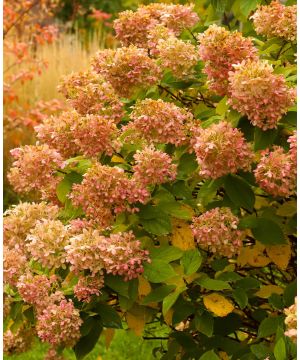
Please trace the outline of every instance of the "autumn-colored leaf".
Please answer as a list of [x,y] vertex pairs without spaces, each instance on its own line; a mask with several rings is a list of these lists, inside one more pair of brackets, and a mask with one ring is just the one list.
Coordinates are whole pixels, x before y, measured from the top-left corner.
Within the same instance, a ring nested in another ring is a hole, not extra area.
[[151,286],[148,280],[147,280],[142,276],[140,275],[138,278],[138,291],[139,297],[143,297],[147,295],[152,291]]
[[287,268],[291,255],[291,249],[290,244],[286,244],[288,245],[280,245],[268,246],[266,249],[267,254],[274,264],[276,264],[281,270],[285,270]]
[[181,249],[181,250],[185,250],[194,249],[195,247],[194,237],[192,233],[192,231],[189,225],[186,221],[178,219],[173,219],[172,223],[173,229],[173,231],[171,239],[173,246],[175,246]]
[[224,317],[226,316],[234,310],[234,306],[233,305],[228,299],[221,295],[217,293],[212,293],[203,297],[203,302],[206,308],[216,315],[220,317]]
[[281,287],[274,285],[265,285],[267,286],[263,286],[254,294],[257,296],[261,298],[265,298],[266,299],[270,297],[273,293],[281,295],[283,293],[283,289]]

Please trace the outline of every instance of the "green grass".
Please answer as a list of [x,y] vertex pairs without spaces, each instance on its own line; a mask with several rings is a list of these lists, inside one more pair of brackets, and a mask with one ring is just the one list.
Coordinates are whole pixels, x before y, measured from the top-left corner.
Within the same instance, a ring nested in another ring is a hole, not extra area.
[[[161,345],[161,340],[143,340],[130,331],[122,330],[116,330],[115,335],[110,345],[109,349],[106,349],[104,337],[101,336],[100,340],[93,350],[84,360],[140,360],[153,360],[155,359],[152,353],[152,349]],[[48,348],[48,346],[38,341],[37,340],[31,351],[17,355],[11,356],[4,356],[4,360],[43,360],[45,354]],[[64,354],[67,360],[75,360],[75,354],[70,350],[65,350]]]

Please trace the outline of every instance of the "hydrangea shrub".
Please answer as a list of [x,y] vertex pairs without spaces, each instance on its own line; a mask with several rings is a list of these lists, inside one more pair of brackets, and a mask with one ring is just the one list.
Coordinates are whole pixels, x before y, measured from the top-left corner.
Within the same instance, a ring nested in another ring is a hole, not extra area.
[[296,359],[296,174],[297,166],[295,104],[295,22],[296,8],[291,0],[285,6],[276,1],[259,6],[260,1],[213,1],[195,6],[155,3],[122,13],[113,25],[121,47],[99,51],[92,59],[90,69],[83,73],[73,73],[63,79],[59,87],[72,109],[44,120],[36,129],[38,144],[12,150],[14,162],[8,177],[15,190],[24,196],[33,194],[38,200],[34,203],[24,201],[4,213],[4,351],[9,354],[26,351],[35,336],[50,346],[45,359],[64,359],[63,348],[73,348],[77,359],[83,359],[93,348],[106,329],[129,329],[146,339],[159,337],[162,344],[153,350],[153,358],[166,360],[185,359],[279,360]]

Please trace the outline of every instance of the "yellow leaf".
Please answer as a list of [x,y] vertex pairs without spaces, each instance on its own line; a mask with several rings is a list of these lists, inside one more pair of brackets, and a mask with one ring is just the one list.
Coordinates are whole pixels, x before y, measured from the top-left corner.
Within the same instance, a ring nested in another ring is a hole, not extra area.
[[146,322],[150,320],[149,317],[149,313],[145,307],[136,305],[132,308],[126,314],[126,318],[129,329],[133,330],[134,332],[137,336],[141,336],[143,332],[144,328]]
[[276,213],[277,215],[287,217],[292,217],[295,213],[296,215],[297,209],[297,204],[295,200],[291,200],[291,201],[286,202],[279,207]]
[[175,310],[171,309],[164,315],[164,319],[167,325],[171,326],[172,324],[172,320],[174,311]]
[[258,291],[254,294],[257,295],[259,297],[267,299],[268,298],[274,293],[279,295],[283,293],[283,289],[281,287],[274,285],[265,285],[267,286],[262,286],[259,291]]
[[272,262],[278,266],[281,270],[285,270],[287,268],[291,255],[291,249],[290,244],[285,244],[287,245],[278,245],[268,246],[266,249],[268,255]]
[[234,310],[234,307],[232,303],[227,299],[223,296],[217,293],[212,293],[203,297],[203,301],[206,308],[216,315],[220,317],[224,317],[226,316]]
[[111,162],[116,163],[126,163],[126,162],[122,157],[115,155],[113,155],[111,159]]
[[102,334],[103,333],[105,337],[105,341],[106,349],[108,349],[115,334],[115,330],[112,328],[108,328],[104,330],[103,330]]
[[171,239],[172,245],[184,250],[194,249],[195,247],[194,237],[192,233],[192,231],[188,223],[187,224],[184,220],[178,219],[173,219],[172,223],[173,227],[173,231]]
[[268,200],[266,200],[266,198],[260,196],[256,196],[255,199],[255,206],[254,204],[255,209],[260,209],[260,208],[268,206],[269,204]]
[[151,287],[150,283],[142,276],[140,275],[138,278],[139,283],[138,286],[138,293],[140,297],[143,297],[149,294],[151,291],[152,290]]
[[243,248],[242,249],[237,259],[237,263],[241,266],[245,266],[248,262],[248,264],[254,267],[263,267],[269,264],[270,263],[270,259],[262,253],[263,249],[263,245],[256,245],[256,248],[247,247]]
[[226,352],[220,351],[218,354],[221,360],[229,360],[230,359]]

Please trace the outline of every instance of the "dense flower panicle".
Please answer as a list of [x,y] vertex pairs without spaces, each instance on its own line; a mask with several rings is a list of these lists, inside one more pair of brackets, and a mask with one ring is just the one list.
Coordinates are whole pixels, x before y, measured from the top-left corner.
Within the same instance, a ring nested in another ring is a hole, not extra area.
[[297,296],[295,299],[295,303],[288,308],[284,309],[284,314],[286,315],[285,322],[285,323],[287,330],[285,333],[286,336],[290,337],[293,342],[296,343],[297,343]]
[[183,29],[193,27],[199,20],[198,15],[193,10],[193,5],[154,4],[144,6],[140,6],[137,11],[125,11],[119,14],[119,18],[114,21],[114,28],[116,32],[116,36],[121,42],[123,46],[128,46],[132,44],[142,48],[147,47],[147,43],[145,40],[150,31],[157,25],[163,25],[179,36]]
[[100,115],[107,119],[113,120],[117,123],[120,121],[123,115],[123,104],[119,99],[111,85],[98,74],[92,71],[84,72],[73,73],[63,78],[62,82],[59,87],[59,91],[63,94],[74,109],[82,115],[91,114]]
[[3,222],[3,228],[4,244],[10,248],[21,249],[19,250],[25,251],[25,241],[26,237],[31,229],[35,227],[37,221],[44,218],[51,219],[55,219],[58,214],[58,207],[53,205],[46,204],[45,202],[37,203],[30,203],[24,202],[14,206],[5,212]]
[[[158,50],[157,47],[160,41],[167,40],[171,37],[174,37],[175,35],[173,31],[162,25],[157,25],[151,29],[147,35],[147,47],[149,50],[151,55],[154,56],[160,55]],[[176,56],[178,55],[177,53]]]
[[27,262],[26,256],[23,253],[23,252],[18,249],[10,249],[4,245],[3,250],[3,271],[4,283],[6,283],[12,286],[16,285],[19,278],[22,275],[26,268]]
[[67,111],[57,116],[52,116],[47,118],[39,125],[34,128],[37,134],[37,138],[51,147],[57,149],[63,156],[68,157],[74,156],[79,151],[78,147],[75,143],[74,138],[72,131],[72,127],[79,122],[80,116],[76,111]]
[[249,59],[253,60],[258,59],[257,50],[252,43],[251,39],[243,37],[241,33],[236,31],[231,32],[222,27],[220,27],[214,24],[209,27],[204,33],[198,35],[198,39],[200,44],[199,49],[200,59],[205,62],[204,72],[207,74],[211,90],[222,96],[227,94],[228,88],[228,75],[231,70],[233,70],[233,64],[237,64],[244,60]]
[[253,20],[254,27],[256,32],[265,36],[269,38],[272,37],[279,37],[284,39],[288,41],[292,41],[296,40],[297,32],[297,5],[288,6],[282,5],[279,1],[275,0],[276,1],[272,1],[270,5],[264,5],[259,7],[254,14],[249,18]]
[[65,247],[67,263],[68,261],[71,265],[70,269],[76,274],[80,273],[81,271],[88,270],[90,271],[92,275],[99,274],[97,275],[102,275],[103,263],[98,245],[104,237],[100,235],[97,230],[89,229],[84,229],[82,233],[74,236],[70,239],[70,243]]
[[125,211],[131,211],[130,204],[137,202],[145,203],[150,195],[146,189],[141,188],[134,182],[129,179],[123,169],[116,167],[111,167],[97,163],[95,163],[87,172],[84,176],[82,183],[73,185],[72,192],[70,196],[74,205],[81,206],[85,212],[86,216],[96,222],[101,226],[106,227],[110,225],[113,219],[113,215]]
[[77,284],[75,285],[74,290],[74,294],[78,300],[84,302],[88,303],[90,302],[93,295],[99,296],[101,292],[100,290],[104,285],[104,279],[102,275],[98,275],[96,276],[80,276]]
[[193,120],[193,115],[184,109],[179,107],[172,103],[166,102],[160,99],[156,100],[150,99],[146,99],[136,103],[130,116],[131,122],[126,126],[122,128],[124,132],[128,131],[128,139],[136,137],[141,137],[151,144],[160,143],[169,143],[178,146],[188,143],[187,135],[189,127]]
[[176,177],[176,165],[172,163],[172,158],[167,154],[159,150],[155,150],[154,146],[150,146],[145,148],[141,151],[137,151],[135,155],[133,156],[136,164],[133,167],[134,174],[133,175],[133,179],[144,186],[161,184],[168,181],[173,181]]
[[161,13],[160,18],[161,23],[165,26],[173,31],[176,35],[180,35],[181,32],[186,28],[190,28],[197,24],[199,20],[198,14],[193,11],[194,5],[192,4],[188,5],[184,5],[176,4],[178,5],[171,4],[173,5],[167,5],[165,10]]
[[48,191],[51,193],[58,183],[61,180],[53,175],[56,170],[62,168],[64,164],[63,159],[59,152],[45,144],[41,145],[26,145],[23,147],[11,150],[11,154],[15,159],[13,166],[7,176],[9,181],[16,192],[22,192],[26,193],[32,191],[37,190],[41,191],[43,197],[45,197]]
[[141,249],[140,241],[137,240],[132,232],[124,233],[111,234],[109,238],[104,238],[99,245],[101,252],[101,256],[103,260],[105,269],[107,273],[111,273],[114,275],[118,275],[123,276],[126,281],[136,278],[144,271],[143,266],[143,261],[150,263],[149,252]]
[[244,232],[236,229],[239,221],[238,217],[234,216],[229,208],[215,208],[206,212],[199,216],[194,218],[191,226],[193,234],[199,246],[209,250],[221,256],[232,257],[239,253],[242,246],[242,241],[245,236]]
[[118,130],[113,120],[108,120],[101,116],[95,115],[86,115],[85,117],[81,117],[78,122],[73,125],[72,130],[72,134],[75,140],[74,141],[82,153],[87,156],[95,157],[103,153],[110,156],[114,153],[115,150],[118,151],[120,144],[117,138],[118,134]]
[[291,136],[287,140],[290,146],[289,154],[290,154],[291,159],[295,164],[295,168],[297,168],[297,131],[295,130]]
[[34,260],[40,262],[44,267],[53,268],[58,268],[64,264],[66,255],[64,251],[64,247],[68,244],[69,238],[68,227],[63,225],[62,221],[56,220],[45,220],[38,221],[35,227],[31,230],[26,239],[27,244],[27,248]]
[[33,331],[30,329],[26,329],[22,327],[22,328],[19,329],[14,333],[10,330],[5,331],[3,334],[3,352],[7,355],[12,355],[21,353],[25,352],[29,350],[32,344],[33,340]]
[[268,193],[274,196],[278,196],[287,197],[294,194],[296,187],[296,164],[291,158],[290,154],[285,152],[283,148],[278,146],[274,146],[274,150],[272,151],[267,150],[262,153],[262,157],[255,170],[254,173],[256,180],[259,186]]
[[156,48],[159,55],[158,56],[159,61],[163,68],[166,68],[171,70],[174,76],[180,79],[188,76],[194,74],[194,67],[199,60],[199,55],[194,45],[189,42],[178,39],[175,37],[170,37],[166,40],[160,40]]
[[57,346],[59,345],[68,347],[72,347],[76,343],[80,337],[80,328],[82,321],[80,317],[79,312],[74,306],[72,301],[63,300],[58,304],[51,304],[46,308],[38,315],[36,328],[39,337],[43,342],[47,342],[53,345]]
[[157,24],[159,23],[158,20],[151,16],[148,12],[141,8],[135,11],[128,10],[120,13],[117,19],[113,22],[114,29],[116,33],[116,38],[120,40],[123,46],[129,46],[133,44],[141,48],[145,48],[147,46],[147,42],[145,40],[149,31]]
[[49,300],[49,297],[53,283],[55,283],[57,279],[55,275],[54,275],[49,278],[45,275],[34,275],[29,272],[20,276],[17,285],[18,291],[23,300],[29,304],[34,305],[37,309],[41,309],[46,305]]
[[217,124],[212,125],[206,129],[198,128],[195,131],[195,136],[192,140],[192,144],[195,152],[200,169],[199,173],[202,177],[215,179],[224,175],[231,173],[235,173],[240,169],[247,171],[251,169],[251,164],[254,159],[254,154],[251,150],[250,145],[245,140],[241,131],[232,127],[229,123],[222,121]]
[[146,49],[140,49],[133,45],[128,47],[120,48],[113,50],[108,49],[99,51],[93,61],[92,65],[95,71],[103,76],[113,87],[120,96],[127,97],[131,96],[136,90],[145,88],[152,84],[154,84],[161,78],[162,73],[159,67],[153,59],[149,58]]
[[278,122],[288,109],[294,103],[296,95],[295,88],[289,88],[285,80],[283,75],[274,74],[272,66],[265,61],[244,61],[234,67],[235,71],[230,72],[229,77],[229,98],[228,103],[236,110],[249,118],[252,124],[264,130],[276,128]]

